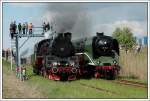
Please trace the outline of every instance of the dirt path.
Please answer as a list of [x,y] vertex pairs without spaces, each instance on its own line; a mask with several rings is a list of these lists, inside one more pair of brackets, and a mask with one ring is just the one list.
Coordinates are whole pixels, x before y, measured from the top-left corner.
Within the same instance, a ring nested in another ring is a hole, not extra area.
[[33,87],[27,84],[27,81],[23,82],[15,77],[14,72],[9,71],[10,73],[10,75],[7,75],[7,73],[3,73],[3,98],[7,98],[5,99],[10,98],[40,98],[45,97],[37,90],[39,89],[35,86]]

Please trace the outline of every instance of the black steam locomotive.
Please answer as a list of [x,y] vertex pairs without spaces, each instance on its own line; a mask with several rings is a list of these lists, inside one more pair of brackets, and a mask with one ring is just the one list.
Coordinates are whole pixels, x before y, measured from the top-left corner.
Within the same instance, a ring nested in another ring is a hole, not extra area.
[[119,73],[120,69],[119,62],[119,45],[117,40],[112,38],[112,37],[104,35],[104,33],[97,33],[97,36],[93,37],[92,42],[92,52],[93,58],[95,62],[96,65],[95,70],[95,77],[103,77],[107,79],[115,79]]
[[46,39],[41,41],[35,45],[34,60],[35,60],[33,66],[33,72],[37,74],[41,74],[46,77],[47,76],[50,78],[48,79],[56,80],[60,80],[64,79],[71,80],[75,80],[78,70],[78,64],[77,59],[75,55],[75,50],[74,46],[71,41],[71,33],[67,32],[68,33],[60,33],[56,36],[51,38],[52,39]]

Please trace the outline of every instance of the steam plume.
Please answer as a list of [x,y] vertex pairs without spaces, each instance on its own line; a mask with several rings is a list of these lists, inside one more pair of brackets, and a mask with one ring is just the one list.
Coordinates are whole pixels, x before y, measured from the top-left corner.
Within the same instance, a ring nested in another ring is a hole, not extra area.
[[85,10],[85,8],[83,4],[82,5],[78,3],[53,3],[49,5],[47,5],[47,8],[48,12],[46,13],[50,13],[46,16],[46,18],[48,21],[53,22],[56,24],[55,29],[57,33],[61,33],[69,31],[73,33],[73,38],[76,39],[86,36],[88,35],[85,35],[90,33],[89,30],[90,26],[89,28],[90,23],[89,16]]

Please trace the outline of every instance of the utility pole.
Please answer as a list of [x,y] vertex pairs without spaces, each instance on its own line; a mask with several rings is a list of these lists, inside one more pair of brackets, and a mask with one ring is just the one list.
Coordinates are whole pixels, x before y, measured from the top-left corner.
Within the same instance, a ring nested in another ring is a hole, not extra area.
[[[21,67],[19,63],[19,47],[18,40],[19,42],[18,38],[19,40],[18,36],[18,34],[17,32],[15,37],[16,37],[15,41],[16,39],[16,68],[17,72],[16,70],[18,76],[18,73],[20,74],[19,77],[21,80]],[[19,72],[18,71],[19,69]]]

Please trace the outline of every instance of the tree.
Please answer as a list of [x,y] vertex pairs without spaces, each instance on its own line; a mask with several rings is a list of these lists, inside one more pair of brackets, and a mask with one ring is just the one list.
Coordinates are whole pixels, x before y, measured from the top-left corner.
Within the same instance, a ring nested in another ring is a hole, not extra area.
[[118,27],[119,28],[114,29],[116,30],[114,31],[112,36],[116,39],[118,40],[119,44],[128,48],[132,48],[132,46],[133,46],[135,42],[135,38],[133,37],[133,33],[132,33],[130,28],[126,27],[122,28],[122,29]]

